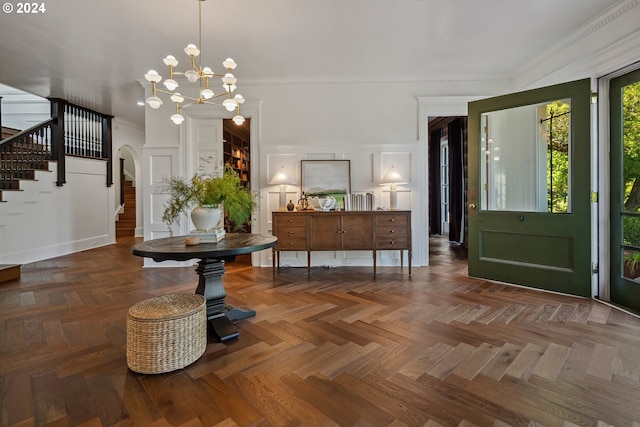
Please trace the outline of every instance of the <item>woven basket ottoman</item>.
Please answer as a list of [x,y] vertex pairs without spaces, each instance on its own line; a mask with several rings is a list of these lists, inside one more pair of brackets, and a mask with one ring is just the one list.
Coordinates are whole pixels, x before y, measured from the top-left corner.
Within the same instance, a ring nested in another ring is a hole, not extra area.
[[206,305],[204,296],[197,294],[169,294],[138,302],[129,309],[127,319],[127,339],[126,350],[128,367],[133,371],[146,374],[154,374],[167,372],[182,368],[196,361],[205,352],[207,341]]

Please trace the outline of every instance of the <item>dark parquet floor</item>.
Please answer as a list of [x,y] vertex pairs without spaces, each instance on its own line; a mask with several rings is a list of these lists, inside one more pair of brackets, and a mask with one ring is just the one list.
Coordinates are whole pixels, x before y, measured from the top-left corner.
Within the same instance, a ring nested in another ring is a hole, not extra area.
[[240,338],[225,345],[211,340],[204,355],[187,368],[156,376],[132,373],[126,366],[126,315],[129,307],[140,300],[167,293],[195,291],[194,268],[142,268],[142,259],[130,254],[134,238],[124,238],[114,245],[25,265],[20,279],[0,284],[0,421],[3,426],[544,426],[640,426],[640,320],[597,301],[547,293],[467,277],[465,252],[440,238],[431,238],[431,266],[414,268],[411,276],[399,268],[379,267],[375,278],[370,268],[314,268],[309,279],[304,268],[284,268],[272,279],[272,268],[254,268],[244,262],[229,263],[224,279],[230,305],[256,308],[258,316],[238,323]]

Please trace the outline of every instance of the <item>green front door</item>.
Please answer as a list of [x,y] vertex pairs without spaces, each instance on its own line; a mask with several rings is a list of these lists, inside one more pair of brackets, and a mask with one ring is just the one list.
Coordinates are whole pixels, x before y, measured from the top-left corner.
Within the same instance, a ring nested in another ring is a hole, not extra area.
[[589,79],[472,102],[469,108],[469,275],[587,297],[591,296],[591,221],[590,172],[590,83]]
[[611,204],[610,208],[611,224],[611,255],[610,300],[616,303],[640,312],[640,105],[640,69],[612,80],[610,84],[610,159],[610,184]]

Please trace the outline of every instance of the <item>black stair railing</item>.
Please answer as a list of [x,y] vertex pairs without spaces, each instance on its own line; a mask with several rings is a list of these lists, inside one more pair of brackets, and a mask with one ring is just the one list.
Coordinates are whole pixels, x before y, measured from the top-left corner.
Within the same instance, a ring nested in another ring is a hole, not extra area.
[[66,183],[66,156],[72,156],[106,160],[106,186],[113,185],[112,163],[112,150],[111,117],[86,108],[77,106],[60,99],[51,99],[51,119],[6,139],[0,142],[0,189],[18,189],[18,179],[33,179],[33,169],[46,169],[46,161],[56,161],[58,165],[56,185],[61,186]]
[[34,169],[45,169],[47,161],[52,160],[52,127],[55,119],[51,119],[47,121],[30,128],[0,142],[0,189],[19,189],[19,179],[33,179]]

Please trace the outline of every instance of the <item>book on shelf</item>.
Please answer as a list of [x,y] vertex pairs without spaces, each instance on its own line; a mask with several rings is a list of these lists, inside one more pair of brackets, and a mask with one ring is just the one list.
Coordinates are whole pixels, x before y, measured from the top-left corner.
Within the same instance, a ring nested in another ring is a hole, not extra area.
[[200,243],[216,243],[220,241],[225,237],[226,233],[224,229],[217,229],[213,230],[192,230],[186,237],[197,237]]
[[345,195],[344,199],[345,211],[369,211],[375,209],[375,195],[372,193],[360,194],[356,194],[350,193]]

